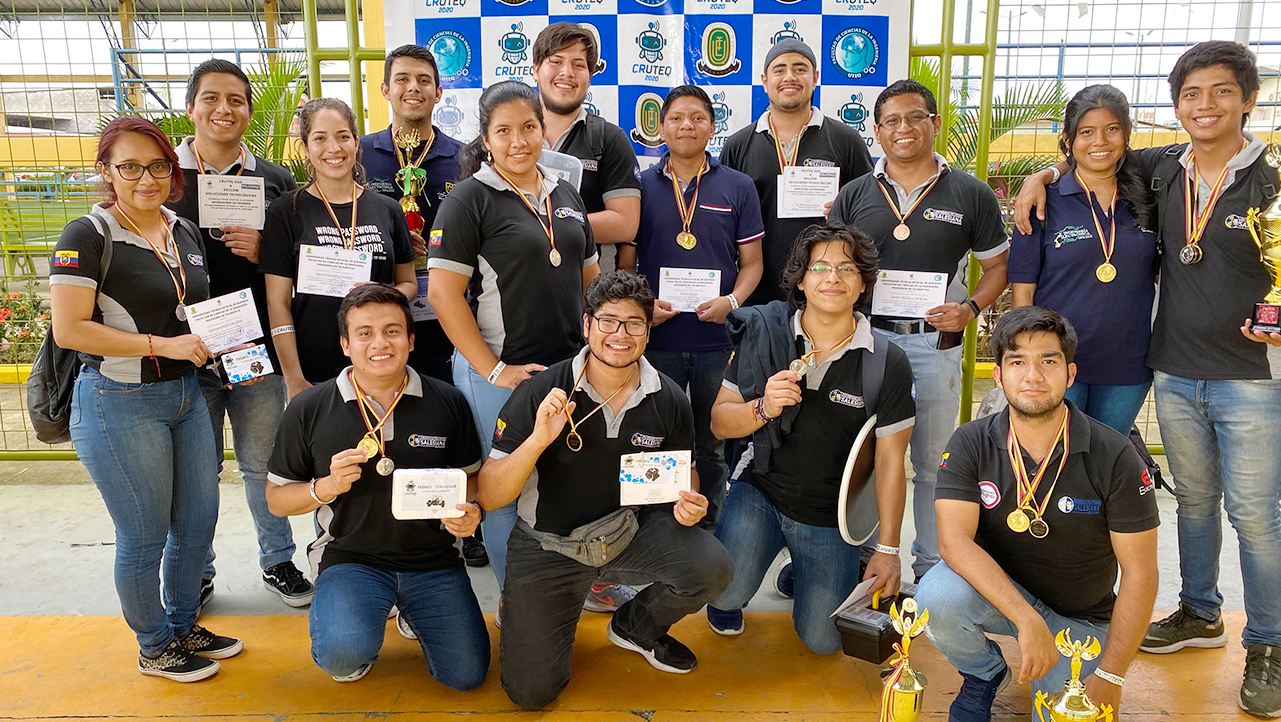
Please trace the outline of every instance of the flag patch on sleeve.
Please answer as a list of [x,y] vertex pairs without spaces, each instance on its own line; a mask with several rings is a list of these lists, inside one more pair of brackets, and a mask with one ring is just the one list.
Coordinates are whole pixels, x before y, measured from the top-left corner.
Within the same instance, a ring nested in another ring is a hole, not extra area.
[[64,250],[55,252],[54,267],[75,268],[79,267],[78,251]]

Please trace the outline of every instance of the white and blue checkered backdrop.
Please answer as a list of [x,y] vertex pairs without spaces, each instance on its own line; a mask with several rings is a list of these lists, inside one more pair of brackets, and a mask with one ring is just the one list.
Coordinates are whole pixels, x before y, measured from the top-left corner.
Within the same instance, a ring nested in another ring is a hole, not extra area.
[[389,0],[385,5],[387,48],[414,42],[434,51],[445,95],[435,111],[435,122],[447,133],[466,142],[476,135],[476,102],[485,86],[512,78],[533,84],[532,45],[538,33],[552,22],[568,21],[583,24],[599,37],[602,55],[585,102],[588,110],[620,125],[629,135],[644,167],[665,150],[657,135],[658,109],[669,88],[689,82],[707,89],[715,104],[717,131],[710,148],[717,155],[725,138],[760,115],[769,104],[760,80],[765,55],[774,41],[799,37],[817,54],[821,80],[814,99],[823,112],[862,131],[875,158],[881,154],[871,131],[871,108],[878,93],[892,81],[907,76],[910,4],[907,0],[412,0]]

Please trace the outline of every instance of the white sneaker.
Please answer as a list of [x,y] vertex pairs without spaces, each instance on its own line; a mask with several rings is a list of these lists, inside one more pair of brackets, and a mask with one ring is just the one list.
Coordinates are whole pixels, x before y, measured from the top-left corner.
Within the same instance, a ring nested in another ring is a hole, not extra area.
[[331,676],[335,682],[344,683],[354,682],[359,680],[366,676],[372,667],[372,663],[366,663],[360,667],[354,672],[346,676]]
[[415,633],[404,616],[398,612],[396,616],[396,627],[401,636],[410,640],[416,640],[418,639]]

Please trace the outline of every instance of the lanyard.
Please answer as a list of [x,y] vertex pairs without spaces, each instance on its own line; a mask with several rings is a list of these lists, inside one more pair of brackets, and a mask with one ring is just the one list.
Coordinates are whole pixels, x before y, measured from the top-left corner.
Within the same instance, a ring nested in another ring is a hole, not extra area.
[[1079,174],[1074,169],[1074,175],[1078,183],[1087,193],[1087,201],[1101,243],[1105,262],[1096,268],[1096,276],[1101,282],[1108,283],[1116,277],[1116,271],[1110,260],[1115,248],[1116,238],[1116,200],[1119,193],[1119,186],[1114,193],[1108,213],[1110,217],[1110,233],[1105,236],[1103,232],[1102,224],[1095,211],[1094,194]]
[[[552,222],[552,215],[550,193],[546,195],[545,202],[548,221],[545,223],[535,207],[528,199],[525,194],[497,165],[493,164],[493,168],[508,184],[527,208],[534,216],[548,237],[551,248],[549,259],[553,266],[560,267],[561,257],[555,246],[554,229]],[[540,171],[539,175],[540,183],[542,177]]]
[[679,182],[674,171],[671,167],[669,158],[668,170],[672,171],[671,175],[673,190],[676,200],[678,210],[682,223],[683,232],[688,233],[690,229],[694,212],[697,206],[697,200],[702,176],[707,167],[706,162],[701,166],[695,180],[695,190],[691,201],[687,207],[684,196],[679,186]]
[[[353,386],[357,393],[362,418],[367,429],[367,433],[362,441],[369,439],[374,443],[377,452],[385,456],[385,437],[383,428],[404,394],[408,381],[408,375],[406,375],[392,402],[382,416],[378,417],[376,410],[372,406],[359,386],[353,371],[350,376]],[[377,418],[377,424],[372,423],[371,418]]]
[[[581,436],[577,433],[577,426],[585,422],[613,400],[622,390],[628,386],[640,365],[636,364],[626,381],[607,398],[584,417],[576,422],[568,412],[566,416],[570,431],[566,438],[566,443],[569,449],[574,452],[580,451],[583,445]],[[587,370],[587,361],[575,381],[574,386],[569,395],[571,398],[577,391],[580,383]]]
[[807,366],[815,366],[814,358],[817,354],[821,353],[825,354],[830,353],[850,342],[853,338],[857,329],[857,322],[855,319],[854,324],[854,328],[849,335],[839,342],[826,350],[821,351],[815,346],[807,331],[804,328],[802,320],[801,326],[807,340],[810,340],[812,350],[802,355],[800,360]]
[[[192,142],[191,147],[197,163],[198,175],[205,175],[205,164],[194,142]],[[239,167],[235,176],[241,176],[243,172],[246,160],[246,154],[243,146],[238,149],[238,159]]]
[[[1029,480],[1027,470],[1023,462],[1021,450],[1011,417],[1007,439],[1007,452],[1016,479],[1018,508],[1031,510],[1037,520],[1042,517],[1064,468],[1069,450],[1069,439],[1068,426],[1070,413],[1065,406],[1064,418],[1056,434],[1049,451],[1033,478]],[[1061,439],[1063,446],[1063,452],[1055,478],[1043,500],[1038,504],[1035,500],[1035,494],[1049,465],[1050,460]]]
[[900,241],[905,240],[910,236],[910,230],[905,221],[931,191],[942,177],[942,168],[938,174],[917,198],[905,212],[900,213],[894,200],[879,179],[876,184],[881,191],[898,222],[893,232],[895,238]]
[[1198,212],[1196,208],[1197,195],[1196,191],[1197,177],[1195,154],[1190,152],[1187,171],[1185,173],[1185,232],[1187,245],[1197,245],[1203,236],[1211,215],[1224,189],[1224,184],[1229,170],[1226,164],[1212,189],[1210,197],[1203,212]]
[[174,285],[179,307],[180,308],[184,305],[187,282],[185,271],[177,245],[172,233],[172,227],[166,222],[164,223],[166,234],[164,248],[168,251],[169,243],[173,243],[174,254],[178,261],[178,273],[176,274],[171,270],[160,249],[148,238],[144,235],[136,222],[117,203],[115,209],[126,221],[134,232],[145,240],[170,277]]
[[796,165],[796,160],[799,150],[799,145],[801,136],[804,132],[805,126],[798,133],[795,139],[790,155],[785,153],[784,148],[773,122],[772,115],[766,119],[775,145],[780,168],[780,173],[782,173],[786,167]]
[[349,238],[343,239],[341,232],[343,228],[339,222],[333,208],[319,184],[314,184],[317,190],[323,203],[340,235],[344,248],[351,249],[355,248],[357,222],[358,200],[353,187],[353,192],[351,218],[351,226]]

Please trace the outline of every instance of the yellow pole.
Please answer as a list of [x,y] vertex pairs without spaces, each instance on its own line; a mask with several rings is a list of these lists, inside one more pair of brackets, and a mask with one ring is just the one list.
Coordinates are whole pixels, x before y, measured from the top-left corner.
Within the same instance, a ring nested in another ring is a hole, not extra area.
[[[382,65],[369,60],[369,65],[366,69],[366,93],[368,108],[368,124],[369,132],[375,132],[389,125],[390,121],[388,104],[381,96]],[[382,48],[385,44],[385,36],[383,6],[382,0],[361,0],[362,19],[364,39],[364,43],[367,48]]]

